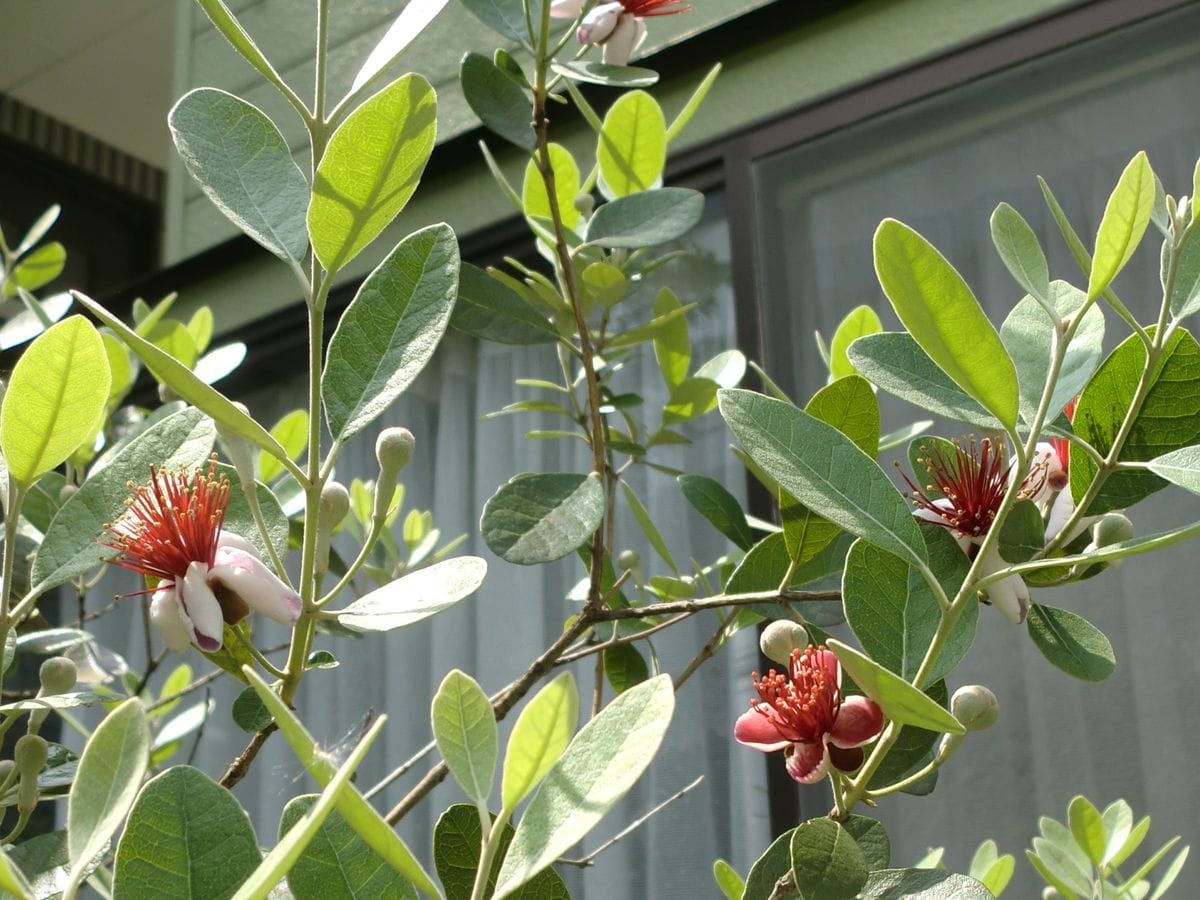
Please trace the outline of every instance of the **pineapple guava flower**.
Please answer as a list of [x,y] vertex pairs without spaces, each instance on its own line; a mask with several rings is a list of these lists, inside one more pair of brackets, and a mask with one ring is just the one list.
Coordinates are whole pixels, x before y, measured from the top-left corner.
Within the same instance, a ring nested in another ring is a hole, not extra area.
[[192,643],[210,653],[221,647],[224,624],[236,624],[253,609],[283,624],[294,624],[300,612],[300,597],[262,562],[253,546],[245,538],[222,529],[229,496],[229,480],[216,476],[215,459],[207,469],[151,470],[150,484],[134,486],[123,517],[106,527],[110,540],[104,544],[123,554],[111,562],[156,581],[156,585],[134,594],[151,594],[150,617],[168,647],[178,653]]
[[[1050,505],[1045,536],[1047,543],[1057,537],[1068,520],[1075,513],[1075,503],[1069,485],[1069,441],[1063,438],[1054,438],[1051,442],[1058,462],[1062,471],[1061,490]],[[1077,522],[1066,539],[1066,543],[1072,541],[1099,520],[1098,516],[1085,516]],[[1073,422],[1078,397],[1066,405],[1064,412],[1069,421]]]
[[[692,8],[682,0],[612,0],[598,3],[583,17],[576,34],[580,43],[601,45],[603,49],[603,62],[612,65],[626,65],[646,36],[645,17],[669,15],[688,11]],[[560,18],[578,18],[587,5],[586,0],[555,0],[551,6],[551,15]]]
[[811,645],[791,650],[786,674],[770,669],[765,677],[753,674],[754,683],[760,699],[751,701],[751,708],[737,719],[734,731],[735,738],[741,743],[765,752],[784,750],[788,774],[798,782],[811,785],[823,778],[831,765],[840,770],[853,771],[863,763],[863,752],[860,748],[878,735],[883,728],[883,713],[875,702],[863,696],[843,697],[841,690],[841,668],[836,656],[824,647]]

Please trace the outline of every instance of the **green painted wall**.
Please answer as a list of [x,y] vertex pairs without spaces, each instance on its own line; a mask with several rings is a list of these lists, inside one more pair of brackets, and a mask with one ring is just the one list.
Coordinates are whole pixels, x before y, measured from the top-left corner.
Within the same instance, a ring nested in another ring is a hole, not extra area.
[[[801,29],[745,47],[731,47],[720,57],[725,67],[703,110],[681,137],[675,150],[748,126],[771,115],[1021,21],[1074,3],[1066,0],[874,0],[852,4]],[[427,179],[378,247],[359,256],[343,275],[348,279],[366,274],[402,235],[432,222],[447,221],[460,234],[475,232],[513,213],[480,161],[435,179]],[[184,310],[205,303],[213,306],[220,329],[232,328],[298,301],[298,292],[288,270],[263,251],[262,257],[218,272],[187,289],[180,301]],[[240,94],[263,107],[280,122],[290,140],[299,142],[300,124],[275,90],[255,82],[252,71],[231,52],[199,11],[179,29],[179,94],[194,85],[211,84]],[[490,33],[454,3],[412,49],[405,65],[428,75],[439,89],[439,134],[443,138],[468,130],[476,125],[454,84],[456,62],[466,50],[490,47]],[[311,81],[312,4],[293,0],[244,0],[234,4],[252,34],[292,85]],[[168,215],[168,262],[179,260],[237,233],[175,165],[172,170]],[[343,89],[394,13],[395,5],[365,0],[339,0],[333,4],[331,86]],[[672,43],[764,4],[767,0],[694,0],[703,12],[651,21],[654,47]],[[652,89],[669,116],[682,106],[694,86],[716,59],[697,59],[695,71]],[[500,157],[513,180],[519,183],[523,162],[515,152]],[[563,142],[584,149],[593,138],[580,127]]]

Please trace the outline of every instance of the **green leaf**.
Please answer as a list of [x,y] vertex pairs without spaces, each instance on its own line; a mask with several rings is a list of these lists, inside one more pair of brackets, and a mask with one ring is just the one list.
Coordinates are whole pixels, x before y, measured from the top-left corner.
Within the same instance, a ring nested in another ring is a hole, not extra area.
[[579,695],[573,676],[569,671],[564,671],[541,689],[523,708],[513,727],[506,749],[502,777],[502,801],[504,810],[510,812],[539,784],[565,750],[577,725],[579,708]]
[[882,389],[921,408],[923,411],[990,430],[1001,429],[1000,422],[961,389],[942,372],[910,335],[900,332],[885,332],[866,336],[855,341],[848,350],[848,357],[856,370]]
[[53,281],[61,274],[66,262],[66,251],[64,246],[56,241],[47,244],[28,254],[13,268],[6,286],[6,292],[11,291],[15,293],[17,287],[26,291],[34,291]]
[[12,251],[13,257],[19,257],[23,255],[40,241],[49,231],[57,221],[61,213],[61,206],[57,204],[52,204],[35,220],[21,240]]
[[197,0],[200,5],[218,31],[227,39],[237,53],[253,66],[268,82],[283,90],[284,84],[280,77],[258,47],[235,18],[222,0]]
[[842,824],[845,830],[855,841],[862,853],[869,870],[874,871],[887,868],[890,863],[891,853],[890,842],[886,830],[880,821],[866,816],[856,814],[851,816]]
[[684,106],[672,121],[667,130],[667,137],[668,143],[674,141],[692,119],[700,107],[722,69],[722,65],[718,62],[708,72],[692,94]]
[[466,556],[452,558],[415,570],[368,593],[335,614],[339,624],[358,632],[380,632],[405,627],[440,612],[476,592],[486,576],[487,564],[481,557]]
[[133,440],[102,470],[91,475],[58,511],[47,529],[34,560],[30,577],[40,593],[94,569],[116,552],[96,542],[104,533],[103,524],[114,522],[124,510],[124,502],[129,496],[128,482],[147,483],[151,465],[167,468],[180,466],[189,468],[201,465],[211,453],[216,434],[212,421],[195,408],[186,408],[158,422]]
[[534,150],[536,137],[532,127],[532,102],[529,96],[486,56],[471,52],[463,57],[460,67],[460,81],[464,98],[474,113],[487,128],[524,150]]
[[335,130],[318,165],[307,219],[313,250],[324,267],[332,272],[341,268],[377,237],[404,207],[415,190],[434,145],[436,133],[436,98],[432,87],[421,75],[411,74],[398,79],[364,102]]
[[[302,409],[296,409],[284,415],[271,427],[270,432],[291,459],[296,459],[306,448],[308,439],[309,419],[307,411]],[[273,457],[264,455],[258,458],[258,479],[267,484],[285,471],[282,464]]]
[[[1050,370],[1054,324],[1040,302],[1027,295],[1012,310],[1001,326],[1000,335],[1015,364],[1020,384],[1020,403],[1022,418],[1032,424]],[[1094,373],[1102,358],[1105,325],[1102,310],[1092,305],[1078,324],[1076,334],[1066,349],[1045,421],[1053,421],[1068,402],[1080,394]],[[1050,282],[1048,301],[1062,319],[1075,319],[1078,311],[1087,301],[1083,292],[1062,281]]]
[[[795,829],[791,829],[775,839],[768,848],[754,863],[748,873],[742,900],[779,900],[774,892],[777,882],[791,870],[791,840]],[[788,897],[799,897],[798,893],[791,893]]]
[[737,872],[724,859],[717,859],[713,865],[713,876],[716,883],[726,900],[741,900],[745,887],[745,882]]
[[498,753],[498,729],[490,701],[476,682],[460,670],[454,669],[444,679],[432,701],[432,729],[438,748],[451,773],[467,795],[479,807],[486,809],[494,778]]
[[[531,40],[526,25],[523,0],[462,0],[464,6],[481,21],[502,35],[520,43],[527,43]],[[536,0],[531,0],[530,13],[535,26],[540,20],[541,3]]]
[[659,79],[658,73],[650,69],[631,66],[621,66],[583,60],[566,62],[553,61],[550,68],[556,73],[577,82],[596,84],[607,86],[628,88],[653,86]]
[[637,249],[660,245],[683,237],[701,220],[704,207],[704,194],[687,188],[666,187],[618,198],[598,207],[587,226],[587,242],[608,248]]
[[[470,805],[457,804],[446,810],[439,819],[434,830],[434,862],[445,891],[446,900],[469,900],[480,861],[482,830],[478,811]],[[553,868],[545,868],[513,895],[520,900],[570,900],[570,895],[561,878]],[[487,883],[485,897],[492,896],[503,857],[513,837],[514,828],[506,823],[498,838],[498,848]]]
[[[1119,456],[1120,462],[1148,461],[1200,441],[1200,362],[1200,345],[1188,331],[1180,329],[1171,336],[1150,375],[1150,385]],[[1118,346],[1097,371],[1080,398],[1072,424],[1076,433],[1102,454],[1109,453],[1134,396],[1147,359],[1144,346],[1135,334]],[[1085,514],[1096,515],[1115,509],[1125,509],[1166,485],[1153,471],[1117,471],[1110,476]],[[1078,501],[1087,489],[1098,468],[1089,455],[1072,444],[1069,469],[1072,495]]]
[[0,410],[0,444],[10,477],[27,486],[68,458],[83,442],[93,437],[103,415],[111,382],[107,356],[99,332],[82,316],[74,315],[56,324],[42,334],[22,353],[9,379]]
[[1186,232],[1179,246],[1175,251],[1176,273],[1169,300],[1170,313],[1177,319],[1181,319],[1200,310],[1200,228],[1190,227]]
[[143,706],[139,699],[131,698],[109,713],[91,735],[78,762],[74,784],[70,793],[67,816],[69,857],[71,861],[70,885],[78,887],[95,857],[103,852],[112,836],[125,820],[135,800],[148,764],[150,737]]
[[745,514],[736,498],[721,484],[712,478],[697,474],[678,475],[677,481],[684,496],[694,508],[722,534],[744,551],[748,551],[754,542]]
[[1004,521],[1000,535],[1000,554],[1005,561],[1015,563],[1027,561],[1045,548],[1044,525],[1041,512],[1032,500],[1019,500]]
[[874,310],[867,306],[861,305],[852,310],[839,324],[831,341],[829,350],[830,358],[829,364],[832,378],[837,379],[857,373],[847,354],[847,351],[851,343],[860,337],[881,332],[883,325]]
[[352,96],[382,74],[432,21],[447,4],[448,0],[417,0],[406,4],[380,40],[368,55],[352,83],[348,97]]
[[458,289],[459,252],[455,233],[444,223],[420,230],[402,240],[387,258],[366,278],[343,315],[332,338],[322,376],[322,388],[330,434],[342,442],[377,418],[415,379],[430,360],[448,324]]
[[887,717],[897,724],[910,725],[951,734],[965,734],[962,725],[945,709],[925,694],[863,654],[831,638],[826,644],[838,658],[846,672],[866,695],[878,703]]
[[1141,240],[1148,225],[1154,204],[1156,179],[1145,152],[1140,150],[1133,158],[1123,172],[1107,203],[1097,233],[1087,292],[1089,300],[1100,296],[1128,261]]
[[603,652],[603,663],[606,677],[616,693],[620,694],[645,681],[650,677],[649,667],[639,651],[630,643],[613,646]]
[[210,344],[214,328],[214,318],[211,308],[207,305],[199,307],[193,314],[185,327],[199,354],[205,351]]
[[662,536],[645,507],[626,481],[621,484],[626,501],[635,520],[651,545],[676,575],[679,571]]
[[[942,619],[941,607],[923,576],[901,559],[860,540],[853,544],[846,559],[842,588],[846,619],[865,651],[877,662],[909,682],[914,678]],[[921,528],[928,550],[930,566],[949,597],[955,596],[967,572],[969,561],[947,529],[927,524]],[[971,602],[963,611],[947,639],[937,662],[925,682],[935,682],[954,669],[966,655],[974,639],[978,617],[978,603]]]
[[489,548],[506,561],[521,565],[530,565],[553,561],[570,553],[583,544],[602,522],[605,509],[604,490],[597,474],[582,475],[570,473],[536,473],[516,476],[498,489],[485,505],[480,525],[483,538]]
[[1130,837],[1133,830],[1133,812],[1128,803],[1122,799],[1118,799],[1105,808],[1102,814],[1102,821],[1105,832],[1105,850],[1102,862],[1106,865],[1116,857]]
[[500,872],[495,896],[498,900],[513,893],[587,834],[632,786],[652,760],[666,732],[674,710],[674,695],[670,675],[660,675],[623,693],[583,727],[548,774],[522,816]]
[[1191,846],[1185,846],[1176,856],[1160,878],[1148,900],[1158,900],[1167,896],[1167,892],[1178,877],[1187,859]]
[[545,316],[509,287],[479,268],[465,262],[460,264],[458,295],[450,321],[452,327],[478,338],[506,344],[529,345],[552,343],[558,341],[558,335]]
[[[373,806],[351,785],[345,791],[335,792],[337,810],[370,847],[420,890],[431,897],[439,895],[434,884],[404,842]],[[332,759],[319,749],[298,718],[253,670],[246,666],[243,673],[276,722],[298,759],[320,787],[324,788],[332,784],[336,773]]]
[[721,413],[752,459],[796,499],[845,530],[919,565],[925,565],[926,547],[906,501],[876,463],[835,428],[786,403],[746,391],[726,389],[719,393]]
[[[358,835],[337,811],[333,810],[326,817],[313,837],[287,874],[287,884],[292,896],[299,900],[369,900],[384,897],[408,900],[417,896],[415,889]],[[310,794],[292,798],[285,807],[280,820],[279,839],[283,838],[317,802],[319,796]]]
[[841,825],[829,818],[816,818],[800,824],[792,833],[791,850],[794,881],[799,886],[802,896],[811,900],[853,900],[867,882],[868,868],[864,855],[854,840]]
[[221,212],[255,241],[279,258],[298,264],[306,257],[308,238],[305,216],[309,198],[309,185],[278,128],[259,108],[227,92],[203,86],[184,95],[171,110],[168,119],[172,137],[187,170]]
[[246,687],[235,699],[231,708],[231,715],[235,723],[242,730],[251,734],[261,731],[270,726],[273,720],[272,716],[262,702],[254,688]]
[[1068,808],[1068,822],[1071,832],[1080,848],[1085,852],[1093,864],[1099,866],[1104,858],[1106,847],[1106,837],[1104,823],[1099,811],[1085,796],[1077,795],[1071,801]]
[[1036,235],[1023,217],[1009,204],[1001,202],[993,212],[990,221],[992,240],[1003,262],[1019,285],[1040,303],[1050,308],[1050,287],[1048,265],[1044,254]]
[[628,292],[628,280],[619,267],[606,262],[595,262],[587,265],[580,276],[580,281],[585,293],[585,304],[597,303],[607,309],[612,307],[624,299]]
[[876,900],[954,900],[992,900],[993,894],[978,881],[967,876],[938,869],[913,869],[887,869],[873,872],[865,885],[863,895]]
[[1200,493],[1200,446],[1193,445],[1160,456],[1148,462],[1148,467],[1151,471],[1170,482],[1194,493]]
[[5,896],[14,896],[22,900],[36,896],[33,887],[12,858],[12,851],[7,848],[0,850],[0,891],[4,892]]
[[606,113],[596,150],[601,189],[607,198],[622,197],[650,189],[661,179],[666,158],[666,123],[662,110],[651,95],[641,90],[633,90],[622,94]]
[[262,861],[257,839],[247,813],[229,791],[195,768],[177,765],[147,782],[137,797],[117,849],[113,889],[117,896],[165,896],[198,899],[229,897]]
[[907,330],[932,360],[957,384],[1010,430],[1016,426],[1019,396],[1016,371],[996,331],[962,277],[940,253],[916,231],[893,219],[885,219],[875,233],[874,245],[875,265],[880,284]]
[[1076,678],[1096,682],[1106,679],[1115,670],[1116,662],[1112,647],[1103,633],[1085,619],[1068,611],[1035,603],[1031,605],[1027,621],[1028,631],[1036,646],[1052,664]]
[[[558,211],[563,224],[568,229],[574,228],[579,222],[581,214],[574,204],[580,189],[580,175],[578,166],[569,150],[556,142],[548,145],[549,158],[554,175],[555,195]],[[549,199],[544,180],[535,160],[531,159],[526,166],[522,191],[522,203],[526,217],[551,220],[552,215]]]
[[286,452],[262,426],[223,395],[200,380],[185,366],[138,335],[94,300],[78,292],[72,291],[76,300],[116,333],[159,379],[172,388],[184,400],[199,408],[219,424],[280,459],[286,458]]
[[[681,313],[656,331],[653,339],[655,356],[667,388],[672,392],[682,384],[686,377],[690,365],[691,347],[689,332],[686,318]],[[662,288],[656,297],[653,307],[653,317],[658,319],[672,312],[683,308],[677,296],[668,288]]]
[[293,867],[321,828],[324,821],[343,797],[352,792],[358,795],[350,780],[388,718],[384,715],[379,717],[333,776],[315,803],[293,828],[286,833],[234,895],[234,900],[264,900]]

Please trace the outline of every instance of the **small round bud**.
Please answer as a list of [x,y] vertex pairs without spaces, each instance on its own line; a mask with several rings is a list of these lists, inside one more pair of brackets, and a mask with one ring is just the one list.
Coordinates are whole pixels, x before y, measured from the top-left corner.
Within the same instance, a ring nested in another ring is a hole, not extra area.
[[1132,538],[1134,534],[1134,530],[1131,520],[1122,513],[1106,513],[1093,527],[1093,543],[1096,548],[1105,547]]
[[999,708],[997,698],[988,688],[980,685],[968,685],[958,689],[951,698],[950,711],[968,732],[987,730],[995,724],[999,715]]
[[14,761],[23,778],[27,775],[35,778],[43,769],[48,758],[48,745],[45,739],[38,735],[26,734],[17,740],[14,749]]
[[5,760],[0,760],[0,794],[6,792],[16,778],[17,773],[15,762],[9,758]]
[[393,479],[407,466],[413,455],[415,447],[415,437],[409,429],[402,427],[390,427],[383,430],[379,435],[376,442],[376,455],[382,472],[390,472]]
[[174,402],[183,399],[175,391],[174,389],[165,384],[160,382],[157,391],[161,403],[165,404]]
[[574,199],[574,208],[584,216],[590,216],[594,209],[595,203],[594,197],[590,194],[586,193],[579,193]]
[[618,554],[617,561],[618,568],[624,571],[628,571],[637,568],[640,563],[640,556],[637,552],[630,549],[625,549]]
[[344,519],[350,509],[350,496],[346,487],[338,481],[329,481],[323,486],[320,498],[320,513],[322,521],[329,524],[330,528],[334,527]]
[[1048,886],[1043,889],[1041,896],[1043,900],[1063,900],[1062,896],[1054,887]]
[[61,656],[48,658],[41,666],[39,671],[40,687],[39,696],[52,696],[67,692],[75,685],[77,677],[77,671],[75,663],[69,658]]
[[807,631],[799,624],[790,620],[775,620],[767,625],[760,637],[760,649],[766,657],[777,663],[787,665],[790,659],[792,650],[808,646],[810,640]]
[[79,488],[73,484],[68,483],[61,486],[58,496],[58,500],[60,505],[65,503],[78,492]]

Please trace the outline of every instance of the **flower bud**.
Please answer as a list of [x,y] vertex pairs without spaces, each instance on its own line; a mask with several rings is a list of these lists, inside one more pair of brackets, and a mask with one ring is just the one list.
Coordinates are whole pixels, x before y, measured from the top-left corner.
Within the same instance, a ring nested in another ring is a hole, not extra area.
[[61,656],[48,658],[41,666],[39,672],[40,685],[39,696],[51,696],[65,693],[75,686],[77,675],[77,670],[75,664],[71,659]]
[[586,217],[590,216],[594,210],[595,202],[594,197],[588,193],[581,193],[575,196],[573,203],[576,210]]
[[[242,436],[232,431],[224,425],[214,420],[217,432],[222,444],[234,467],[242,484],[246,486],[254,486],[255,480],[253,453],[250,443]],[[240,411],[248,415],[248,408],[240,402],[234,402],[234,406]]]
[[630,549],[625,549],[618,554],[617,561],[618,568],[624,571],[634,570],[640,563],[640,556],[637,552]]
[[406,427],[389,427],[382,431],[376,441],[376,454],[379,465],[379,476],[376,481],[373,514],[376,519],[383,519],[387,516],[394,494],[398,476],[411,460],[415,447],[415,437]]
[[809,645],[810,641],[807,631],[799,624],[790,620],[775,620],[767,625],[760,637],[760,648],[764,656],[777,663],[787,666],[793,649],[803,648]]
[[1041,896],[1043,900],[1063,900],[1062,896],[1054,887],[1048,886],[1043,889]]
[[1093,543],[1095,547],[1102,548],[1132,538],[1134,534],[1134,530],[1131,520],[1123,514],[1114,512],[1103,515],[1093,526]]
[[0,760],[0,797],[5,794],[17,777],[17,772],[15,762],[10,759]]
[[66,503],[74,494],[78,492],[79,488],[75,484],[65,483],[60,489],[58,496],[59,505]]
[[332,533],[338,524],[345,518],[350,506],[350,496],[345,486],[335,481],[328,481],[322,489],[318,514],[318,524],[315,553],[315,570],[319,573],[327,572]]
[[950,711],[967,732],[986,730],[994,725],[998,718],[999,712],[998,702],[992,691],[982,685],[968,685],[958,689],[951,698]]
[[49,747],[45,739],[37,735],[26,734],[17,740],[14,749],[13,759],[23,781],[28,775],[36,780],[36,776],[40,774],[45,765],[48,758]]

